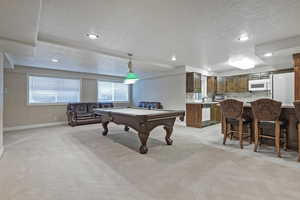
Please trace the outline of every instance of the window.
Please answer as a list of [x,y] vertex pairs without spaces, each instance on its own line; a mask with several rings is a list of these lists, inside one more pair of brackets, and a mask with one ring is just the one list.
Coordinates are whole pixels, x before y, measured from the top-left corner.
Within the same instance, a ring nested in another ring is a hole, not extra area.
[[28,78],[28,100],[29,104],[62,104],[72,102],[80,102],[80,79],[53,78],[55,77],[30,76]]
[[201,76],[201,88],[202,98],[205,97],[207,97],[207,76]]
[[106,82],[102,81],[98,81],[98,101],[101,102],[109,101],[118,102],[128,102],[128,85],[121,83]]

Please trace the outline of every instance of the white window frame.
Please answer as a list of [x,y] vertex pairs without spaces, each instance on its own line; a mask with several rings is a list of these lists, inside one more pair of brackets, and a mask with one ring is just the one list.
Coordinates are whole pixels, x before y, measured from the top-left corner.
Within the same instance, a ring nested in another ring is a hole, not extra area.
[[79,102],[81,102],[82,96],[81,98],[82,86],[82,80],[81,78],[77,78],[62,76],[50,75],[36,74],[28,73],[27,76],[27,106],[52,106],[50,105],[57,106],[65,106],[69,103],[30,103],[29,98],[30,98],[29,95],[30,91],[29,93],[29,78],[30,76],[39,77],[46,77],[51,78],[64,79],[79,80],[80,82],[79,97]]
[[[97,80],[97,98],[97,102],[100,102],[99,98],[98,97],[99,97],[99,93],[98,82],[102,82],[117,83],[124,83],[122,82],[115,81],[109,80]],[[129,103],[130,95],[130,90],[129,85],[127,85],[128,89],[128,100],[126,101],[100,101],[104,103],[106,102],[119,103]]]

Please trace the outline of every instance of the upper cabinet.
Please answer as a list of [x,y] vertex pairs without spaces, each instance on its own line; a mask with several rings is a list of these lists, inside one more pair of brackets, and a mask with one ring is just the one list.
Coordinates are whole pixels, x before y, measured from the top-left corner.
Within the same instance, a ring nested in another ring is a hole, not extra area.
[[248,83],[249,79],[248,75],[242,75],[238,76],[220,77],[218,77],[217,82],[217,93],[239,93],[248,92]]
[[220,94],[226,93],[226,78],[224,77],[217,77],[217,93]]
[[234,77],[226,77],[226,87],[225,91],[228,93],[233,93],[235,90],[235,86],[236,88],[235,84],[235,80]]
[[187,72],[186,75],[186,92],[189,93],[200,93],[201,91],[201,75],[200,73],[192,72]]
[[248,85],[249,79],[248,75],[242,75],[244,76],[240,76],[239,79],[239,92],[248,92]]
[[[249,75],[239,75],[237,76],[229,76],[223,77],[209,76],[207,78],[207,93],[209,94],[213,94],[218,93],[216,94],[233,93],[241,93],[248,92],[248,89]],[[186,75],[186,92],[189,93],[201,93],[201,74],[199,73],[191,72],[187,72]]]
[[215,76],[208,76],[207,79],[207,93],[216,93],[217,91],[217,77]]

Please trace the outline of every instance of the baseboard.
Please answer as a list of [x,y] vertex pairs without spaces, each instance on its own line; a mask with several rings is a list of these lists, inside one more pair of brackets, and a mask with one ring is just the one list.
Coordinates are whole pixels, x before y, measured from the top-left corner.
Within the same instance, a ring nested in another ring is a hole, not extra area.
[[18,126],[12,127],[8,127],[3,129],[4,132],[15,131],[30,129],[39,128],[48,127],[62,125],[66,124],[66,122],[54,122],[52,123],[37,124],[31,125]]
[[0,161],[2,157],[4,152],[4,148],[2,144],[0,147]]

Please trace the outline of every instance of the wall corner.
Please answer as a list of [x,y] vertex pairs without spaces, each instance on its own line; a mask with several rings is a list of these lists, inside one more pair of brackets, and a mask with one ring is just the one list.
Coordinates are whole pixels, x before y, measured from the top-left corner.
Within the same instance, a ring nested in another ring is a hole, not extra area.
[[0,159],[1,161],[4,151],[4,146],[2,144],[0,147]]

